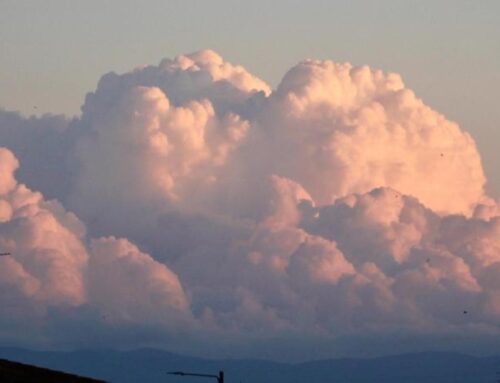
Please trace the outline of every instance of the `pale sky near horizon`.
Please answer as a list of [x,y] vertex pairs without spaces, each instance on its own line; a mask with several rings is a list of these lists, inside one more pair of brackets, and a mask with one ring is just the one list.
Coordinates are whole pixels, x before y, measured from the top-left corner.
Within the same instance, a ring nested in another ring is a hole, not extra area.
[[93,1],[77,2],[48,0],[42,1],[0,1],[0,108],[19,111],[26,115],[48,113],[77,115],[86,93],[94,89],[100,76],[109,71],[123,72],[144,64],[156,64],[163,58],[206,48],[213,48],[228,61],[240,64],[275,87],[289,68],[304,58],[316,58],[361,64],[401,74],[407,86],[428,104],[472,134],[478,144],[489,183],[489,192],[496,196],[500,195],[500,176],[495,167],[498,160],[497,147],[500,140],[500,110],[497,106],[497,91],[500,87],[500,2],[494,0],[388,1],[226,1]]

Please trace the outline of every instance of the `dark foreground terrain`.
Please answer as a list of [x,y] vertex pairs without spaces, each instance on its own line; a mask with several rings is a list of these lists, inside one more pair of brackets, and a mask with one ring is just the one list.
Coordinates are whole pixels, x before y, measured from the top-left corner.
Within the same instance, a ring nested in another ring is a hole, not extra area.
[[30,383],[34,382],[41,383],[98,383],[103,381],[81,377],[71,374],[64,373],[44,368],[37,367],[3,359],[0,359],[0,382],[5,383]]
[[495,383],[500,380],[500,357],[486,357],[482,358],[450,353],[419,353],[369,359],[338,359],[318,361],[296,364],[288,364],[254,360],[207,360],[181,356],[158,350],[145,349],[126,352],[103,350],[96,350],[69,352],[39,352],[8,348],[0,348],[0,358],[11,360],[75,374],[113,382],[209,382],[213,380],[207,379],[173,376],[167,375],[167,371],[188,371],[215,374],[221,369],[225,370],[226,383],[246,383],[253,382],[266,383],[331,383],[374,383],[378,382],[391,383],[420,383],[424,382],[437,383]]

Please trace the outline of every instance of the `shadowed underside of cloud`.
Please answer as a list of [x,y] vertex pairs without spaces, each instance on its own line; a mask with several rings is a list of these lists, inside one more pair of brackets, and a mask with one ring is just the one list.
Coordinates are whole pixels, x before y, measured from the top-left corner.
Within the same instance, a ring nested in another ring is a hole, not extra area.
[[485,177],[474,141],[467,133],[419,100],[398,75],[329,61],[303,61],[289,71],[274,92],[261,80],[210,51],[201,51],[121,74],[104,74],[95,91],[87,95],[80,117],[70,121],[62,117],[23,118],[15,113],[0,111],[0,188],[0,249],[13,255],[0,257],[0,340],[13,344],[54,347],[105,346],[130,347],[154,345],[192,351],[203,345],[205,354],[225,354],[229,350],[256,357],[266,347],[269,356],[306,358],[336,354],[362,354],[371,347],[375,353],[431,348],[491,351],[488,341],[500,336],[500,217],[498,204],[484,194]]

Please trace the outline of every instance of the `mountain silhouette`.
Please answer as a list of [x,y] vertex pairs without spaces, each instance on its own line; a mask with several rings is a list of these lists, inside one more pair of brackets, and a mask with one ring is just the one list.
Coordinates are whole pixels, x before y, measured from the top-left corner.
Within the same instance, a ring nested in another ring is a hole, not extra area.
[[160,350],[150,349],[140,349],[132,351],[92,350],[85,350],[69,352],[46,352],[12,348],[0,348],[0,358],[6,359],[112,382],[184,382],[211,381],[205,379],[167,375],[167,371],[184,371],[213,374],[221,370],[225,371],[226,382],[245,383],[253,382],[286,383],[326,383],[330,382],[343,383],[366,383],[370,382],[399,383],[435,382],[446,383],[485,383],[496,382],[500,375],[500,357],[477,357],[454,353],[437,352],[405,354],[366,359],[350,358],[323,360],[292,364],[260,360],[211,360],[179,355]]

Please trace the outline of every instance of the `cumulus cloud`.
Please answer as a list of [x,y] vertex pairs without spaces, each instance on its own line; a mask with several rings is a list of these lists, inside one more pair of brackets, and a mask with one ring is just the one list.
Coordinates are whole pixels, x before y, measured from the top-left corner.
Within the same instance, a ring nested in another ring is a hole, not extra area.
[[353,193],[367,192],[376,187],[386,186],[416,197],[427,206],[440,212],[470,214],[472,208],[483,196],[484,177],[479,156],[472,138],[455,124],[427,106],[405,87],[399,75],[388,74],[365,67],[309,60],[299,64],[287,73],[267,104],[258,120],[261,126],[261,145],[268,145],[270,154],[263,165],[274,172],[298,182],[320,203],[331,203],[337,198]]
[[176,274],[164,265],[157,262],[147,254],[141,252],[137,247],[126,240],[109,237],[92,241],[90,251],[92,255],[89,260],[88,284],[91,303],[96,305],[105,316],[111,320],[120,320],[135,321],[142,323],[151,321],[159,324],[163,322],[190,318],[185,315],[189,307],[187,298]]
[[0,177],[3,186],[0,192],[0,249],[11,254],[1,257],[0,279],[2,310],[1,323],[8,322],[11,327],[9,337],[22,339],[26,334],[37,329],[37,321],[43,322],[54,308],[70,310],[86,306],[96,308],[100,314],[109,316],[109,320],[119,322],[146,318],[162,312],[162,326],[180,320],[189,320],[187,299],[176,275],[166,266],[155,261],[124,239],[106,238],[96,239],[87,247],[85,226],[75,215],[66,211],[56,200],[46,201],[40,193],[32,191],[15,180],[14,172],[19,162],[9,150],[0,147]]
[[210,101],[206,99],[191,101],[179,107],[173,106],[165,94],[159,88],[135,87],[116,99],[117,105],[91,122],[85,134],[78,143],[77,154],[81,167],[70,204],[85,217],[98,216],[104,207],[120,214],[135,213],[138,208],[145,209],[152,208],[165,211],[170,206],[184,205],[204,196],[198,194],[210,192],[222,165],[227,161],[229,155],[239,144],[248,129],[248,123],[235,114],[230,113],[218,118]]
[[[272,351],[271,357],[287,357],[285,344],[295,341],[305,347],[294,355],[300,358],[312,356],[353,353],[352,344],[384,344],[403,351],[394,334],[411,340],[415,348],[429,346],[429,339],[467,333],[462,349],[482,338],[499,339],[500,299],[500,221],[499,204],[484,194],[485,180],[478,151],[471,136],[418,99],[397,74],[328,61],[307,60],[290,69],[275,91],[242,67],[228,63],[213,51],[205,50],[121,74],[107,73],[85,100],[80,118],[69,121],[62,117],[27,118],[0,110],[0,140],[9,150],[0,148],[0,250],[14,254],[0,259],[0,303],[5,313],[0,321],[0,336],[11,342],[82,344],[84,336],[74,326],[98,332],[103,345],[141,346],[147,344],[172,346],[172,334],[187,334],[183,350],[190,353],[207,341],[222,354],[229,349],[256,355],[248,345],[258,343]],[[12,329],[24,328],[25,338],[12,336]],[[55,335],[54,328],[68,329]]]

